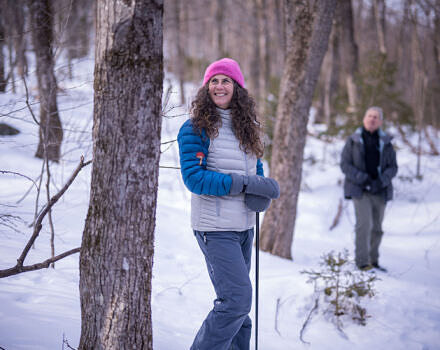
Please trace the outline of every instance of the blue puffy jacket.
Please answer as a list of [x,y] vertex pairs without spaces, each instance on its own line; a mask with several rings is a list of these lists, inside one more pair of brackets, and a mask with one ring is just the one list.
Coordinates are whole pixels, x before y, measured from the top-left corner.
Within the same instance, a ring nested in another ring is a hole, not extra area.
[[[192,192],[199,195],[207,195],[224,196],[229,194],[232,180],[230,175],[206,169],[206,161],[209,156],[209,151],[210,140],[203,129],[201,135],[194,131],[192,122],[189,118],[182,126],[178,134],[177,140],[179,145],[179,149],[181,172],[186,187]],[[262,161],[258,158],[257,163],[257,175],[264,176]],[[199,165],[202,160],[202,166]]]

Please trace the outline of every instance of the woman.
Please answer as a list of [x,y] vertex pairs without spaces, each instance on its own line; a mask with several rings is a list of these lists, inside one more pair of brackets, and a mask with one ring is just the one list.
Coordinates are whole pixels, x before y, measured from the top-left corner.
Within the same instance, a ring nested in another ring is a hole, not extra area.
[[263,211],[269,206],[271,198],[279,197],[279,188],[275,180],[263,177],[263,168],[260,159],[263,153],[263,146],[260,136],[260,124],[257,120],[254,102],[245,88],[243,75],[237,62],[227,57],[211,64],[205,71],[203,83],[191,105],[191,118],[184,123],[179,132],[178,139],[182,177],[187,188],[192,192],[191,207],[191,223],[200,248],[204,254],[209,274],[217,296],[213,308],[203,323],[195,338],[191,350],[205,350],[250,349],[251,321],[248,315],[252,302],[252,287],[249,275],[255,219],[255,211]]

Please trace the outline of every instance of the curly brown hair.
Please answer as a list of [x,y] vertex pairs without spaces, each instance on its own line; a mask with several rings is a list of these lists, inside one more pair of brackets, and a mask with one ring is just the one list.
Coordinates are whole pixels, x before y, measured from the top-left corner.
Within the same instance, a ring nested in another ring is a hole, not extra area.
[[[249,94],[247,90],[239,85],[234,81],[233,95],[230,103],[232,130],[239,141],[241,149],[246,153],[252,153],[260,158],[263,156],[264,147],[260,137],[261,129],[261,125],[258,120],[255,108],[255,101]],[[209,96],[208,83],[203,86],[199,89],[195,98],[191,104],[191,117],[194,130],[201,134],[203,128],[209,138],[214,138],[218,136],[218,130],[221,125],[221,118],[212,99]]]

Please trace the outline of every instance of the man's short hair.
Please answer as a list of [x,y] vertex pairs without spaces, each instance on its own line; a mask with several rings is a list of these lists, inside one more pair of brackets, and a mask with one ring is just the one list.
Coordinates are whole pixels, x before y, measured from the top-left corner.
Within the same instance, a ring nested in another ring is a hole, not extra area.
[[373,110],[378,112],[379,114],[380,120],[383,120],[383,109],[380,107],[376,106],[372,106],[370,107],[366,110],[365,115],[366,115],[368,111]]

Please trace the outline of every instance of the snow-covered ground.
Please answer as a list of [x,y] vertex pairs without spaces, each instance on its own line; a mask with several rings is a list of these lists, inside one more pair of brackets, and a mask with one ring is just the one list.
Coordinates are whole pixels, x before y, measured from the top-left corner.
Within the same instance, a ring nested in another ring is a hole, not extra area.
[[[387,206],[384,227],[385,234],[381,248],[381,262],[390,272],[379,274],[380,280],[376,284],[377,296],[363,303],[370,316],[366,326],[355,325],[348,319],[343,319],[345,336],[321,312],[314,314],[304,333],[305,345],[299,338],[299,333],[313,304],[313,286],[306,283],[307,277],[300,271],[319,268],[320,256],[331,251],[353,250],[354,232],[354,215],[351,202],[345,201],[339,226],[330,231],[342,193],[341,182],[343,178],[338,166],[343,139],[328,145],[309,136],[305,152],[305,159],[316,159],[316,163],[305,160],[302,191],[299,198],[298,213],[292,250],[294,260],[290,261],[260,252],[260,261],[259,348],[265,350],[311,349],[440,349],[440,176],[440,157],[422,156],[423,181],[414,180],[416,157],[396,138],[399,172],[395,182],[395,199]],[[198,328],[211,307],[214,296],[203,259],[190,228],[189,193],[183,185],[178,169],[160,168],[152,302],[154,350],[173,350],[188,349]],[[56,268],[25,273],[0,280],[0,347],[9,350],[31,350],[63,349],[63,337],[73,348],[78,345],[80,334],[80,317],[78,255],[74,255],[56,263]],[[62,162],[50,166],[53,178],[51,189],[53,195],[68,178],[83,154],[87,160],[91,158],[91,134],[93,106],[92,73],[93,63],[90,59],[75,63],[75,80],[60,79],[61,92],[58,101],[65,133]],[[17,94],[0,94],[0,122],[6,122],[22,130],[18,136],[0,137],[0,170],[19,172],[37,181],[43,162],[33,157],[38,139],[38,130],[26,109],[24,90],[19,85]],[[31,233],[30,225],[34,216],[36,191],[29,179],[11,174],[0,174],[0,214],[20,216],[24,221],[13,220],[14,228],[0,225],[0,269],[12,267]],[[79,246],[89,200],[90,166],[85,168],[54,209],[53,216],[56,233],[56,253]],[[162,141],[175,140],[179,127],[187,117],[185,108],[171,108],[180,99],[174,87],[163,123]],[[47,220],[39,237],[25,264],[42,261],[50,256],[49,226]],[[178,150],[175,144],[162,154],[161,166],[178,166]],[[30,78],[31,95],[37,94],[35,81]],[[45,202],[46,194],[42,191],[40,205]],[[251,272],[252,280],[255,273],[254,266]]]

